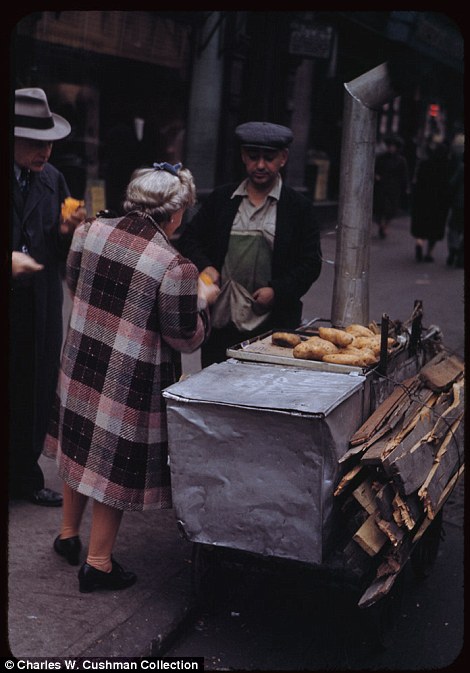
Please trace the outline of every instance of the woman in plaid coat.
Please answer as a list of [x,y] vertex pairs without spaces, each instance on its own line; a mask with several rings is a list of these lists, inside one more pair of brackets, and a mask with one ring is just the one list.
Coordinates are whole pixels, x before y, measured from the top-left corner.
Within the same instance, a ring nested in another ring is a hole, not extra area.
[[136,575],[125,570],[111,557],[123,510],[140,510],[171,507],[170,473],[168,465],[166,415],[162,389],[177,381],[181,373],[181,352],[191,353],[201,346],[209,331],[208,305],[215,300],[218,288],[201,283],[196,267],[177,252],[169,239],[179,226],[185,209],[195,202],[195,189],[191,172],[181,167],[164,163],[136,171],[128,185],[123,217],[111,219],[100,218],[87,220],[76,230],[67,262],[67,283],[74,297],[69,329],[64,349],[53,415],[44,448],[45,454],[56,459],[64,487],[63,519],[61,532],[54,542],[54,550],[74,565],[78,565],[80,550],[79,526],[88,497],[93,498],[93,513],[88,555],[79,572],[79,590],[86,593],[98,588],[121,589],[135,583]]

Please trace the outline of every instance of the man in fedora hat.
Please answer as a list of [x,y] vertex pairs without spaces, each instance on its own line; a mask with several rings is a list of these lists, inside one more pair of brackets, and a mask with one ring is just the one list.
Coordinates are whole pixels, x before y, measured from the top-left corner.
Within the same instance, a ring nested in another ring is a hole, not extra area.
[[212,310],[212,332],[201,352],[203,366],[226,359],[226,348],[273,328],[295,328],[300,325],[302,313],[301,298],[319,276],[321,269],[321,255],[319,227],[315,220],[312,203],[303,196],[284,184],[280,172],[288,160],[289,146],[293,139],[291,130],[284,126],[267,122],[248,122],[237,127],[234,132],[241,146],[241,157],[247,176],[241,183],[222,186],[213,192],[185,228],[177,244],[180,251],[193,262],[205,276],[221,286],[221,293]]
[[51,112],[45,92],[38,88],[23,88],[15,91],[14,130],[14,160],[12,180],[11,249],[10,333],[9,412],[10,445],[9,464],[10,497],[26,499],[38,505],[61,506],[62,496],[44,486],[44,476],[38,462],[48,423],[49,414],[56,386],[62,342],[62,282],[60,267],[66,256],[74,228],[83,218],[83,209],[64,222],[61,217],[61,205],[70,194],[63,175],[48,163],[54,141],[65,138],[72,130],[66,119]]

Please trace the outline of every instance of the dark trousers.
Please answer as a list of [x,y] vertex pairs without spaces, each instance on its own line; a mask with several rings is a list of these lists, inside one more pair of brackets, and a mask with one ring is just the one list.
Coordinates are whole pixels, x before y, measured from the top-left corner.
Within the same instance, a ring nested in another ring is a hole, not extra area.
[[40,454],[35,447],[35,350],[34,327],[34,306],[32,288],[14,288],[11,294],[10,315],[9,380],[9,481],[10,497],[25,495],[44,487],[44,477],[38,462]]

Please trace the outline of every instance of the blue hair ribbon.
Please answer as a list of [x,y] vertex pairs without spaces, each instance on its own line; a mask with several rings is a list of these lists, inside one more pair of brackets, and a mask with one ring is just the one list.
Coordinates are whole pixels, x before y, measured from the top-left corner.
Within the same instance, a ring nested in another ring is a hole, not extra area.
[[153,166],[154,170],[163,170],[168,172],[175,176],[179,175],[178,174],[178,171],[182,168],[182,164],[178,163],[174,165],[171,164],[166,162],[161,162],[163,163],[154,163]]

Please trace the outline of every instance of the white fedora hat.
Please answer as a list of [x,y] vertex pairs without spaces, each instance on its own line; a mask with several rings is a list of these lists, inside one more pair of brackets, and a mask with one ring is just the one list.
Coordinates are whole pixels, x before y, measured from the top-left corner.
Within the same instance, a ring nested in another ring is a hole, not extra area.
[[46,95],[42,89],[38,88],[24,88],[15,90],[15,104],[14,133],[15,137],[20,137],[38,140],[51,141],[62,139],[71,133],[71,127],[68,121],[64,118],[50,111]]

